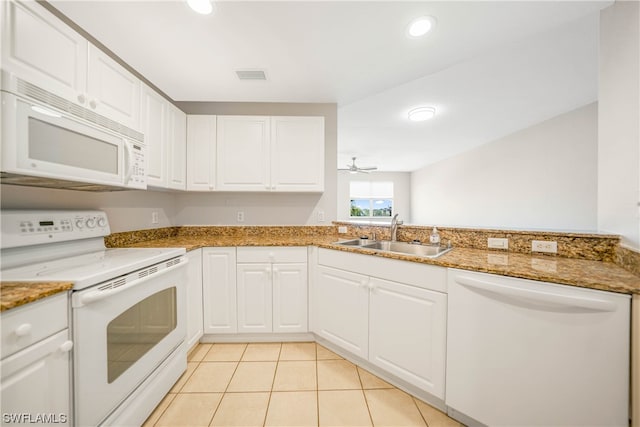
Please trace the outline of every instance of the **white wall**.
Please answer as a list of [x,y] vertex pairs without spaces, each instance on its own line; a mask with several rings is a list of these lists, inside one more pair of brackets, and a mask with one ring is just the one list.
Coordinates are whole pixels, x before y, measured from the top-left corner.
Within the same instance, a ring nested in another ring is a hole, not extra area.
[[464,153],[413,172],[411,181],[412,195],[411,200],[412,222],[427,225],[570,230],[597,230],[597,103],[592,103]]
[[407,172],[374,172],[367,175],[363,174],[351,174],[347,172],[338,172],[337,209],[337,219],[341,221],[353,220],[349,217],[350,209],[350,181],[390,181],[394,183],[394,212],[399,213],[399,218],[406,223],[411,222],[411,174]]
[[620,234],[625,245],[640,250],[640,29],[640,3],[636,1],[616,1],[614,4],[601,12],[599,60],[600,64],[599,85],[598,186],[598,230]]
[[[176,211],[175,198],[172,193],[168,193],[149,191],[124,191],[99,193],[6,185],[1,185],[0,203],[1,209],[93,209],[104,210],[108,216],[112,232],[117,232],[170,226],[174,224]],[[158,212],[159,224],[151,223],[152,212]]]

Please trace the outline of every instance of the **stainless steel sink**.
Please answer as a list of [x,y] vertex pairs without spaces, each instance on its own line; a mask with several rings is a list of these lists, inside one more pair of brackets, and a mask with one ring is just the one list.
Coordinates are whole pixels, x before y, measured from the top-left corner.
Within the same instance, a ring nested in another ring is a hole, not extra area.
[[372,243],[372,241],[367,239],[352,239],[354,240],[340,241],[335,243],[337,244],[347,246],[362,247],[371,243]]
[[377,241],[361,247],[368,249],[372,249],[398,253],[435,258],[444,254],[452,249],[451,247],[437,246],[432,246],[393,241]]
[[410,255],[414,255],[432,258],[438,257],[448,252],[453,248],[450,247],[425,245],[394,241],[369,241],[365,239],[356,239],[337,243],[344,246],[359,247],[363,249],[367,249],[391,252]]

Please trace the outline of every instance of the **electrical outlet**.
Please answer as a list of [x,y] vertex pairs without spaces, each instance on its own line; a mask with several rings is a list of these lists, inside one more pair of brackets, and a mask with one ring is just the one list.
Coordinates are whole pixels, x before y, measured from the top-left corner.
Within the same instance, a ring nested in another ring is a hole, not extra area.
[[488,248],[495,249],[508,249],[508,238],[488,238]]
[[318,222],[324,222],[325,220],[325,212],[323,211],[318,211],[317,214],[317,218]]
[[338,233],[341,234],[346,234],[348,230],[346,226],[339,226],[338,229]]
[[243,211],[238,211],[237,214],[237,222],[244,222],[245,218],[244,213]]
[[557,241],[543,241],[533,240],[531,243],[531,248],[532,252],[537,252],[552,253],[557,254]]
[[159,216],[158,212],[153,211],[151,217],[151,223],[154,224],[158,224],[159,222]]

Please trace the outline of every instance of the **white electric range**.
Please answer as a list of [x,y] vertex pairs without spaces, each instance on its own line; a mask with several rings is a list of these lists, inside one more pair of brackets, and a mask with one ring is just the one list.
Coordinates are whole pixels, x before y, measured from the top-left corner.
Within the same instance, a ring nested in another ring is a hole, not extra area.
[[1,276],[3,281],[48,282],[74,282],[71,297],[71,328],[73,340],[73,372],[74,424],[79,426],[92,425],[140,425],[175,382],[186,368],[185,325],[186,260],[184,248],[105,248],[103,237],[111,233],[106,213],[98,211],[1,211]]

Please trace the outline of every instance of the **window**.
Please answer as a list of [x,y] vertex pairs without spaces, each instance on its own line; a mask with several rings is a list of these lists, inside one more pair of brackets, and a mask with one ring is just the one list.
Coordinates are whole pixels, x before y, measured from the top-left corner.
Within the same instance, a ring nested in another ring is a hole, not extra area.
[[350,184],[350,217],[355,218],[391,218],[393,214],[393,182],[352,181]]

